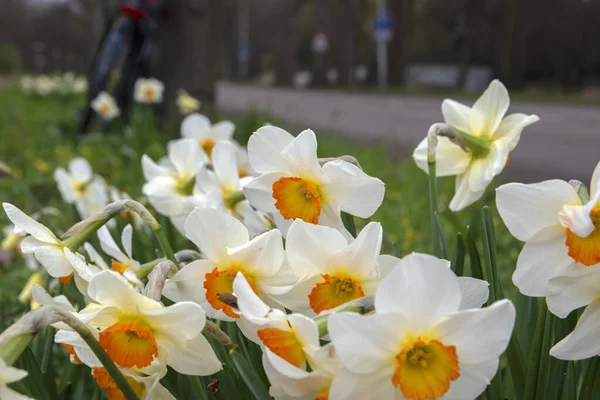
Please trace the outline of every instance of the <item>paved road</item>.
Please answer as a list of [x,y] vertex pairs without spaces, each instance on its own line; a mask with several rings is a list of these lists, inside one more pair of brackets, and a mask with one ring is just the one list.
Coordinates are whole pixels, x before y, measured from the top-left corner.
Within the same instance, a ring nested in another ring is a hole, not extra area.
[[[232,112],[243,112],[253,110],[265,112],[300,129],[310,128],[318,132],[330,132],[360,142],[386,142],[392,156],[407,157],[425,135],[430,125],[443,120],[440,108],[442,98],[395,95],[363,94],[323,91],[301,91],[289,89],[261,88],[229,83],[219,83],[217,93],[217,101],[220,109]],[[594,167],[600,160],[600,108],[595,107],[521,102],[512,104],[509,112],[520,112],[539,115],[540,121],[526,129],[519,145],[511,155],[511,162],[505,171],[509,177],[525,182],[533,182],[551,178],[580,179],[587,185]]]

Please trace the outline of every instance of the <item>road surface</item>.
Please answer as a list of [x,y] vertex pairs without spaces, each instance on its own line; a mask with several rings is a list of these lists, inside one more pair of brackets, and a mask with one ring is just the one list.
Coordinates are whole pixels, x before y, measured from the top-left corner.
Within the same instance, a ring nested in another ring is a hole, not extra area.
[[[253,110],[266,113],[299,129],[311,128],[317,132],[333,133],[360,143],[371,142],[383,142],[387,144],[389,153],[395,157],[408,157],[418,142],[424,138],[430,125],[436,122],[443,122],[440,106],[443,98],[398,95],[352,93],[344,92],[266,88],[222,82],[217,87],[217,102],[220,109],[229,112],[245,112]],[[511,105],[509,112],[519,112],[539,115],[540,121],[525,129],[518,146],[511,155],[511,161],[505,171],[507,178],[526,182],[533,182],[551,178],[578,179],[588,185],[593,170],[600,159],[600,107],[564,104],[517,102]],[[466,105],[471,105],[472,100],[465,100]]]

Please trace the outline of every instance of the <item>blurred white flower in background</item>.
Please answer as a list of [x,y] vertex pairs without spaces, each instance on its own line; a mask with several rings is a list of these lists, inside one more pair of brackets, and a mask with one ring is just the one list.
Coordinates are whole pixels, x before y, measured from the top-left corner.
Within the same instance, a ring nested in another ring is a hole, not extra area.
[[7,400],[33,400],[31,398],[21,394],[8,387],[8,385],[21,380],[28,375],[27,371],[14,368],[6,364],[6,363],[0,356],[0,399]]
[[99,114],[104,120],[109,121],[120,115],[120,110],[115,101],[108,93],[103,91],[104,92],[99,93],[97,97],[91,101],[91,108]]
[[146,104],[154,104],[162,102],[164,89],[164,83],[154,78],[139,78],[136,82],[134,88],[134,98],[136,102]]
[[200,101],[190,95],[184,90],[180,89],[178,92],[176,101],[179,111],[183,115],[187,115],[191,113],[196,112],[200,109],[201,105]]
[[94,174],[88,161],[82,157],[78,157],[70,161],[67,171],[61,167],[57,168],[54,173],[54,178],[64,201],[69,204],[75,204],[75,205],[80,216],[83,220],[92,214],[101,210],[108,202],[108,196],[106,186],[104,181],[101,177]]
[[202,148],[210,158],[214,147],[219,142],[224,141],[231,142],[235,128],[234,124],[229,121],[223,121],[213,124],[205,115],[194,113],[189,115],[183,120],[180,128],[182,137],[196,140],[197,144]]
[[[436,176],[456,176],[455,194],[449,206],[452,211],[460,211],[481,198],[490,182],[504,169],[509,160],[509,156],[518,143],[523,129],[527,126],[540,120],[536,115],[512,114],[505,117],[510,103],[508,91],[500,81],[494,80],[471,108],[453,100],[445,99],[442,104],[442,111],[445,121],[455,132],[466,147],[465,150],[446,137],[440,137],[436,151]],[[418,167],[428,173],[428,140],[426,137],[413,152],[413,157]]]

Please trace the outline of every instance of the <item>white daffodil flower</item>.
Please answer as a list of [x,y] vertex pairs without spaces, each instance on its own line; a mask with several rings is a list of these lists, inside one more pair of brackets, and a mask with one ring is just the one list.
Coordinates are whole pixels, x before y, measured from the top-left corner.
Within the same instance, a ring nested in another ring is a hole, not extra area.
[[326,400],[334,397],[329,397],[329,391],[335,375],[338,371],[340,362],[335,356],[336,351],[332,344],[328,344],[318,350],[312,358],[310,363],[311,371],[294,366],[267,349],[263,353],[263,365],[267,376],[271,384],[270,391],[270,395],[278,399],[300,398],[304,399],[321,400]]
[[201,105],[200,101],[190,95],[184,90],[180,89],[178,93],[176,101],[178,109],[182,115],[187,115],[191,113],[196,112],[200,109]]
[[563,180],[551,180],[533,184],[510,183],[497,188],[496,201],[499,213],[512,235],[522,241],[526,242],[518,258],[517,267],[513,276],[513,282],[524,295],[539,297],[546,296],[549,279],[569,272],[581,264],[591,268],[600,262],[600,189],[598,185],[600,178],[600,164],[597,165],[592,178],[590,201],[582,201],[574,187]]
[[140,78],[135,82],[134,91],[134,100],[139,103],[146,104],[154,104],[162,102],[163,98],[164,88],[164,83],[154,78]]
[[565,318],[573,311],[582,307],[587,306],[577,323],[574,330],[551,349],[550,354],[557,358],[565,360],[580,360],[600,355],[600,338],[598,334],[600,330],[600,270],[599,266],[589,268],[581,264],[577,264],[567,272],[563,274],[550,279],[548,287],[547,302],[549,310],[560,318]]
[[108,121],[112,120],[120,115],[120,110],[115,101],[109,94],[103,91],[104,92],[100,92],[96,98],[92,100],[91,104],[91,108],[99,114],[104,120]]
[[289,292],[276,296],[275,299],[287,308],[295,311],[304,312],[310,309],[316,314],[333,309],[343,304],[361,297],[374,295],[379,283],[400,260],[390,255],[380,255],[383,232],[380,223],[371,222],[358,234],[357,238],[350,241],[338,230],[325,226],[312,225],[297,218],[290,228],[286,241],[286,256],[290,267],[298,281]]
[[235,128],[235,125],[230,121],[221,121],[214,124],[204,115],[197,113],[192,113],[183,120],[180,128],[182,137],[195,140],[198,146],[200,146],[210,158],[212,155],[212,150],[217,143],[222,141],[231,142]]
[[313,320],[301,314],[293,314],[287,315],[284,311],[272,308],[265,304],[255,292],[242,273],[238,272],[233,283],[233,291],[236,297],[240,317],[237,321],[240,328],[247,338],[268,349],[290,364],[299,367],[310,361],[320,347],[318,328]]
[[132,282],[135,286],[141,287],[142,283],[136,278],[136,273],[140,266],[139,262],[133,259],[132,252],[132,241],[133,229],[129,223],[122,231],[121,239],[121,243],[126,253],[123,253],[112,237],[108,229],[104,226],[100,228],[97,232],[101,247],[104,252],[112,258],[111,265],[111,269],[116,272],[125,277],[128,281]]
[[202,165],[209,161],[207,154],[190,139],[181,139],[168,143],[168,161],[157,164],[146,155],[142,156],[142,165],[144,176],[147,181],[144,185],[142,191],[147,196],[150,203],[158,212],[166,216],[173,217],[182,216],[186,218],[195,206],[204,205],[200,190],[197,188],[196,175]]
[[230,142],[218,142],[212,152],[212,165],[205,164],[197,174],[197,186],[203,194],[206,200],[205,206],[226,212],[241,220],[251,231],[252,235],[262,233],[269,229],[265,216],[261,213],[254,210],[245,197],[242,191],[243,185],[251,180],[252,177],[240,178],[237,159],[238,151],[235,145]]
[[200,306],[191,302],[182,302],[166,307],[158,302],[143,296],[132,288],[128,281],[113,271],[103,271],[92,278],[88,288],[88,294],[97,304],[93,303],[80,312],[81,316],[86,318],[88,324],[99,329],[99,343],[117,365],[127,368],[137,367],[138,369],[148,367],[155,358],[165,357],[166,363],[179,373],[190,375],[209,375],[219,371],[222,367],[206,338],[201,333],[205,323],[205,314]]
[[281,233],[277,230],[271,230],[250,240],[249,232],[241,222],[229,214],[209,208],[196,208],[185,221],[185,232],[188,239],[195,243],[207,259],[195,261],[185,266],[166,282],[163,293],[168,298],[174,301],[190,300],[202,305],[210,317],[226,320],[239,318],[238,313],[218,298],[219,293],[233,293],[233,282],[238,272],[243,273],[255,292],[264,300],[268,300],[271,293],[294,283],[293,276],[283,272],[284,254]]
[[33,400],[32,398],[28,397],[17,392],[8,387],[8,384],[19,381],[26,377],[29,373],[27,371],[14,368],[6,364],[6,363],[0,356],[0,399],[7,400]]
[[252,168],[261,175],[250,182],[244,187],[244,192],[251,204],[260,211],[273,214],[278,227],[285,236],[294,219],[298,218],[310,223],[329,226],[338,229],[343,229],[340,213],[342,211],[363,218],[369,218],[382,203],[385,187],[383,182],[364,173],[359,167],[342,160],[331,161],[321,166],[317,157],[317,141],[313,131],[305,130],[295,138],[284,130],[273,126],[264,126],[254,133],[249,140],[248,147],[249,157]]
[[[164,386],[160,384],[160,380],[166,375],[167,371],[166,366],[153,363],[153,367],[146,367],[143,372],[129,368],[119,368],[126,381],[140,400],[177,400]],[[112,400],[124,399],[124,395],[116,383],[105,368],[101,366],[92,367],[92,375],[96,381],[99,387],[105,389],[108,397]]]
[[15,226],[15,232],[18,234],[26,234],[31,235],[24,238],[20,244],[21,251],[25,254],[34,254],[36,259],[46,270],[52,276],[58,278],[68,278],[73,272],[73,268],[64,253],[65,248],[62,242],[46,227],[27,215],[10,203],[3,203],[3,207],[7,216]]
[[515,320],[516,310],[509,300],[501,300],[486,308],[460,309],[463,301],[459,280],[448,267],[448,262],[424,254],[411,254],[402,260],[381,283],[375,295],[376,314],[367,316],[350,313],[336,313],[328,319],[329,334],[343,368],[337,372],[329,393],[330,398],[341,399],[369,398],[374,399],[403,399],[450,398],[473,399],[483,392],[497,371],[500,355],[507,347]]
[[[148,225],[144,222],[138,214],[134,212],[127,213],[121,213],[120,217],[126,221],[130,221],[137,232],[143,231],[150,235],[150,229]],[[111,202],[127,199],[128,201],[133,199],[128,193],[124,192],[113,186],[109,186],[108,191],[109,197]]]
[[[494,80],[471,108],[448,98],[442,102],[442,111],[445,121],[456,133],[468,150],[464,150],[446,137],[439,137],[436,153],[436,173],[439,177],[456,175],[456,192],[449,206],[452,211],[459,211],[474,203],[482,196],[493,178],[501,172],[509,161],[509,156],[518,143],[523,129],[527,126],[540,120],[536,115],[512,114],[505,117],[510,103],[508,91],[500,81]],[[428,138],[421,142],[413,153],[413,157],[419,168],[428,173]]]
[[79,214],[82,219],[88,218],[91,214],[101,210],[108,202],[108,197],[105,184],[102,178],[93,174],[92,168],[87,160],[81,157],[77,157],[69,162],[68,171],[61,167],[57,168],[54,173],[54,178],[64,201],[69,204],[75,204]]

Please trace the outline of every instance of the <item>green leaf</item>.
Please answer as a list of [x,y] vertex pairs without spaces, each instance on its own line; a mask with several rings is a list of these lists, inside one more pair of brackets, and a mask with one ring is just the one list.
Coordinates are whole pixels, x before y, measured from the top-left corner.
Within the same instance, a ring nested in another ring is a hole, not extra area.
[[452,269],[456,274],[458,276],[462,276],[464,272],[465,256],[465,246],[464,241],[460,232],[457,233],[456,242],[454,250],[453,257],[451,265]]
[[600,357],[594,357],[588,360],[587,364],[586,372],[582,383],[580,392],[579,396],[579,400],[592,400],[597,399],[598,392],[594,392],[594,383],[597,378],[599,374],[600,368]]
[[[536,393],[537,398],[545,398],[546,389],[547,387],[547,379],[549,371],[549,365],[550,357],[549,352],[552,345],[552,338],[554,329],[554,317],[549,310],[546,313],[546,317],[543,340],[540,355],[539,368]],[[540,312],[544,312],[542,309]]]
[[254,370],[253,368],[238,349],[232,349],[229,353],[232,362],[240,376],[247,386],[252,395],[258,400],[271,399],[267,388],[259,376]]
[[530,352],[528,356],[529,362],[527,370],[527,378],[524,399],[537,399],[536,394],[538,383],[538,379],[543,346],[547,314],[545,311],[545,304],[542,298],[538,302],[538,317],[536,323],[533,340]]
[[515,393],[519,399],[523,398],[526,386],[525,375],[526,373],[524,357],[515,331],[513,332],[506,353],[509,367],[515,390]]
[[19,359],[15,364],[16,368],[22,369],[28,371],[28,376],[23,381],[24,383],[31,392],[32,396],[40,400],[51,400],[52,398],[45,384],[45,381],[38,362],[34,354],[30,348],[26,348]]
[[564,391],[562,394],[562,399],[577,399],[577,392],[576,394],[577,387],[577,374],[575,370],[574,361],[567,361],[567,371],[565,380]]
[[357,237],[357,231],[355,223],[354,218],[353,216],[345,212],[341,212],[341,215],[342,221],[345,227],[350,233],[353,237]]
[[441,250],[442,258],[447,259],[445,260],[449,259],[449,256],[446,235],[444,231],[439,214],[436,211],[435,216],[436,228],[437,232],[437,236]]
[[469,225],[467,228],[467,247],[469,255],[470,264],[471,270],[471,276],[478,279],[484,279],[481,264],[480,256],[475,243],[474,238],[471,227]]
[[496,241],[494,228],[491,213],[489,207],[485,206],[482,210],[482,216],[481,220],[482,226],[482,238],[483,250],[484,272],[486,279],[490,284],[490,304],[502,298],[501,290],[498,275],[498,269],[496,247]]

